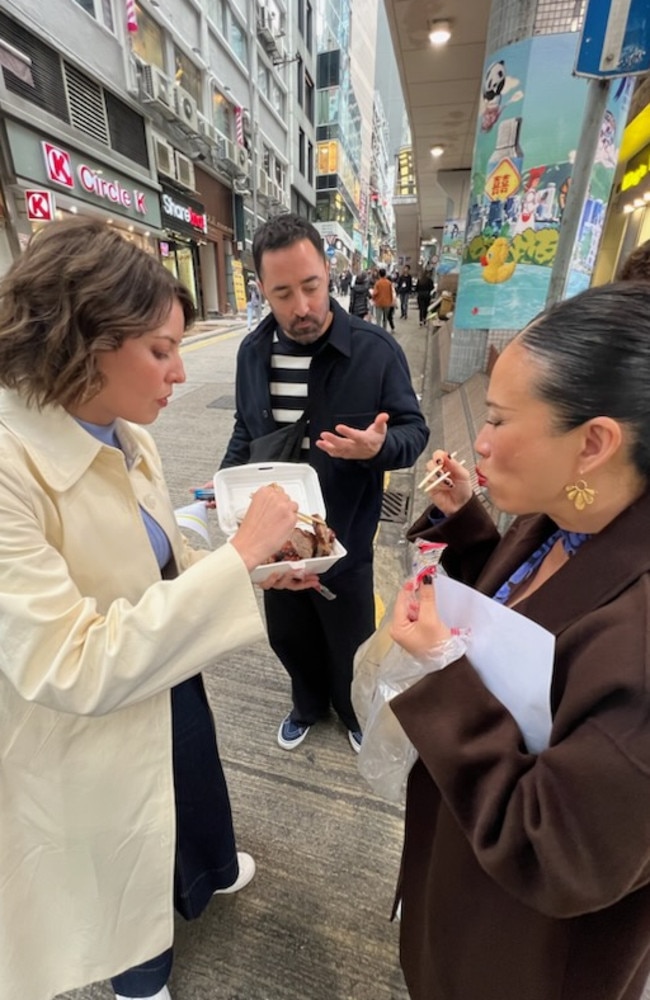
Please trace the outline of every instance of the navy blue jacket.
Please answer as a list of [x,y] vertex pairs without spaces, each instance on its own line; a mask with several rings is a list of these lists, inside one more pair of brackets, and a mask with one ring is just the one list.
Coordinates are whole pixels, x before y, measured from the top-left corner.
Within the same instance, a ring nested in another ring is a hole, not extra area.
[[[310,463],[318,474],[325,503],[328,522],[348,551],[348,557],[337,563],[328,577],[372,559],[372,542],[380,515],[384,471],[411,467],[427,444],[429,433],[412,386],[407,362],[402,350],[390,334],[349,314],[331,299],[333,322],[326,341],[313,357],[309,372]],[[235,426],[221,468],[248,463],[250,441],[273,431],[277,426],[272,415],[269,387],[272,335],[277,323],[271,313],[240,345],[237,362]],[[387,437],[381,451],[372,459],[365,461],[332,458],[313,445],[323,431],[334,431],[335,424],[342,423],[364,430],[381,411],[390,415]]]

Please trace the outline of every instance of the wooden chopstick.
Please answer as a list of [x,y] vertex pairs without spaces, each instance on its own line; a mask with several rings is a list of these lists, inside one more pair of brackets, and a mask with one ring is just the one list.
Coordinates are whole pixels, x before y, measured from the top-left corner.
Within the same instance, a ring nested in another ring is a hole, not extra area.
[[324,524],[323,518],[318,515],[310,515],[299,512],[296,515],[296,520],[313,525],[315,523]]
[[[439,486],[443,482],[450,482],[450,472],[440,469],[431,469],[418,485],[418,489],[430,490]],[[462,465],[466,465],[466,460],[464,459],[457,464]],[[453,459],[457,453],[455,452],[448,456]]]

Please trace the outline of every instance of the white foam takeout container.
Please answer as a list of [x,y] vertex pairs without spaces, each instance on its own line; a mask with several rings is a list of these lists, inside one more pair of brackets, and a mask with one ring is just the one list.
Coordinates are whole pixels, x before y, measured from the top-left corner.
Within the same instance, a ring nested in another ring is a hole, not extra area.
[[[308,464],[269,462],[232,467],[220,470],[214,476],[216,509],[220,528],[228,537],[234,534],[250,503],[251,494],[261,487],[274,482],[279,484],[298,505],[299,511],[305,514],[317,514],[326,519],[326,511],[318,477],[314,469]],[[260,565],[251,572],[251,579],[256,583],[261,582],[276,572],[303,570],[308,573],[322,574],[330,568],[348,552],[336,538],[331,556],[294,561],[286,561]],[[298,523],[299,528],[310,530],[308,524]]]

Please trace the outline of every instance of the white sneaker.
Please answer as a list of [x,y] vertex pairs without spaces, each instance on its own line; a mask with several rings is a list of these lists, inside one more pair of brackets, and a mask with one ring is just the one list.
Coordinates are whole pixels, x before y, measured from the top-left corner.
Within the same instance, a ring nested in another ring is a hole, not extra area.
[[[154,995],[148,998],[143,998],[143,1000],[171,1000],[171,996],[168,989],[166,985]],[[116,1000],[134,1000],[134,998],[125,997],[119,994],[115,994]]]
[[253,879],[256,869],[255,862],[252,856],[244,852],[237,852],[237,856],[239,867],[239,873],[237,879],[232,885],[217,890],[212,894],[230,894],[238,892],[246,886]]

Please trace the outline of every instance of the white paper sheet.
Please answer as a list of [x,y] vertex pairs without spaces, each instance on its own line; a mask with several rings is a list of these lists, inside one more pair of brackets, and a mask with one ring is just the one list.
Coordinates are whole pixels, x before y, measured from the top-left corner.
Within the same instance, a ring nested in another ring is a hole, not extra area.
[[470,628],[467,644],[467,656],[488,689],[510,712],[519,726],[529,751],[537,754],[548,746],[552,723],[550,707],[550,695],[555,643],[554,635],[514,610],[506,607],[468,587],[439,574],[435,579],[436,595],[440,617],[449,627]]
[[177,523],[181,529],[188,529],[196,532],[210,546],[210,539],[207,524],[207,508],[204,501],[197,501],[191,504],[175,510],[175,515]]

